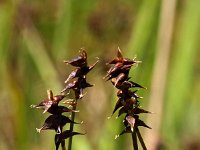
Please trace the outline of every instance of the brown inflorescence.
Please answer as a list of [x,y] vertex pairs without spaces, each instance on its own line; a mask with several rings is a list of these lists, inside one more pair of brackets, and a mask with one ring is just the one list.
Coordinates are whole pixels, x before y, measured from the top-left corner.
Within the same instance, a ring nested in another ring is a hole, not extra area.
[[[65,82],[66,84],[65,88],[62,90],[60,95],[58,95],[54,96],[52,90],[47,90],[47,98],[43,100],[37,105],[31,105],[32,108],[35,108],[42,109],[44,114],[45,113],[47,112],[51,114],[45,121],[41,128],[36,128],[36,129],[39,133],[44,130],[55,130],[56,134],[55,135],[55,142],[56,150],[58,150],[61,143],[63,149],[65,149],[65,139],[70,138],[75,135],[83,135],[83,133],[75,132],[73,130],[73,125],[76,124],[81,124],[74,121],[74,119],[72,116],[71,118],[64,115],[62,115],[66,112],[71,112],[73,117],[74,113],[79,112],[76,108],[77,103],[78,99],[82,99],[85,94],[82,93],[85,88],[93,86],[86,81],[86,74],[93,69],[98,62],[100,60],[97,60],[94,64],[90,65],[87,65],[87,55],[86,51],[82,49],[83,50],[79,51],[80,54],[76,57],[69,61],[65,61],[63,62],[73,66],[77,68],[71,72]],[[69,93],[70,90],[73,90],[75,94],[75,99],[70,99],[64,100],[64,99]],[[67,130],[63,131],[63,129],[66,124],[70,124],[70,130]],[[60,101],[62,101],[63,100],[65,101],[62,103],[68,106],[63,106],[59,105]]]
[[[55,137],[57,137],[64,132],[63,129],[63,128],[67,123],[80,124],[71,120],[70,118],[64,115],[63,114],[63,113],[68,112],[79,112],[76,110],[71,109],[68,107],[72,107],[71,104],[68,104],[68,106],[61,106],[57,105],[67,96],[65,95],[58,95],[54,96],[52,90],[47,90],[47,96],[49,97],[43,100],[37,105],[31,105],[32,108],[36,108],[44,110],[43,113],[45,113],[47,112],[51,114],[45,121],[41,128],[36,128],[37,132],[39,132],[39,133],[44,130],[55,130],[56,134]],[[77,134],[76,132],[71,131],[64,134],[68,134],[67,138]],[[56,145],[56,150],[58,150],[60,144],[58,142],[54,144]],[[63,136],[59,136],[60,143],[64,141],[66,138],[61,139],[62,137]],[[78,133],[78,134],[82,134],[83,133]],[[68,101],[67,99],[66,101]],[[75,132],[76,134],[74,134]]]
[[123,58],[121,51],[118,47],[117,57],[106,64],[113,65],[107,72],[107,74],[104,78],[106,79],[106,81],[110,80],[114,87],[118,89],[117,95],[118,99],[116,103],[113,111],[111,116],[118,110],[119,110],[118,115],[118,117],[125,113],[124,121],[123,119],[124,126],[124,129],[120,134],[116,136],[116,138],[125,133],[133,133],[137,131],[139,126],[141,126],[146,127],[151,129],[150,127],[146,125],[143,121],[139,119],[139,114],[144,113],[150,113],[150,112],[140,108],[140,105],[139,100],[141,97],[136,94],[139,88],[140,89],[145,89],[144,87],[130,80],[132,78],[130,77],[129,76],[129,72],[132,66],[136,65],[137,64],[141,62],[134,59]]

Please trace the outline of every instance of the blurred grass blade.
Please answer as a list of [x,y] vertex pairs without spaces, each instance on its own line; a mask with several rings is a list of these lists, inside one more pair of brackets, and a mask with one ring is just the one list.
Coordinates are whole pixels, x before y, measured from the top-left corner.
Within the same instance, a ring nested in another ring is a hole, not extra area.
[[46,85],[47,88],[54,88],[54,91],[60,91],[61,88],[62,90],[60,82],[58,78],[59,77],[55,68],[51,60],[48,55],[42,42],[42,40],[38,34],[39,33],[35,30],[32,30],[25,28],[22,32],[23,39],[25,44],[26,45],[28,50],[36,65],[41,76],[41,77]]
[[[13,22],[12,24],[12,19],[13,11],[10,6],[5,4],[6,5],[0,5],[0,34],[1,32],[0,37],[0,61],[1,59],[0,67],[1,67],[6,64],[4,63],[9,59],[7,59],[9,52],[7,49],[8,49],[10,42],[9,44],[10,40],[10,36],[12,27]],[[1,69],[3,68],[0,68]]]
[[190,100],[190,96],[192,87],[191,82],[192,80],[193,68],[195,61],[194,61],[198,50],[197,46],[198,42],[199,31],[200,21],[200,10],[199,8],[200,4],[200,0],[195,0],[191,1],[185,1],[184,6],[183,12],[182,12],[179,25],[177,38],[175,42],[175,48],[174,46],[175,51],[172,62],[170,75],[168,81],[168,87],[166,104],[165,117],[163,120],[163,133],[166,138],[169,139],[171,143],[168,143],[171,147],[175,140],[181,136],[181,131],[189,128],[184,126],[184,122],[188,120],[185,117],[185,113],[187,113],[188,108],[188,104]]
[[[150,0],[144,0],[140,6],[140,8],[136,19],[133,25],[133,28],[126,52],[126,55],[129,56],[135,57],[136,56],[139,60],[146,62],[143,64],[142,62],[142,67],[138,67],[136,72],[135,74],[134,69],[131,70],[130,75],[130,76],[135,77],[136,81],[140,82],[141,84],[146,83],[143,85],[147,86],[150,82],[151,76],[148,76],[152,74],[152,66],[154,61],[155,49],[157,33],[157,28],[158,14],[160,5],[159,4],[160,0],[154,0],[148,1]],[[149,57],[144,57],[147,56]],[[137,74],[139,73],[140,75]]]
[[[5,2],[0,5],[0,61],[1,59],[0,68],[0,78],[1,86],[0,84],[1,93],[0,91],[1,96],[1,100],[6,100],[6,102],[2,104],[1,103],[3,110],[2,108],[0,112],[1,114],[0,119],[5,118],[5,120],[1,120],[0,126],[0,130],[4,130],[3,135],[1,135],[2,139],[0,140],[4,140],[6,141],[2,141],[1,145],[5,143],[5,149],[27,149],[27,139],[28,141],[27,135],[26,116],[25,111],[24,100],[22,92],[16,80],[15,72],[8,66],[10,62],[9,57],[11,51],[10,50],[11,39],[13,28],[14,21],[13,18],[15,11],[14,12],[15,7],[11,7],[10,3]],[[13,141],[12,142],[14,136],[15,140]]]
[[129,42],[128,47],[127,55],[132,56],[136,55],[139,56],[142,54],[139,54],[145,52],[144,48],[148,42],[148,40],[151,36],[152,30],[157,18],[156,16],[157,16],[156,12],[158,11],[159,5],[159,1],[161,0],[144,0],[140,7],[141,7],[138,14],[137,18],[135,22],[131,37]]
[[69,51],[67,50],[69,39],[69,34],[71,22],[71,0],[61,0],[59,6],[60,4],[60,8],[59,10],[57,19],[55,27],[53,43],[52,47],[53,51],[53,57],[57,59],[56,60],[60,61],[61,58],[62,60],[64,55],[65,57]]
[[147,140],[147,145],[148,149],[152,149],[152,150],[156,149],[158,142],[159,144],[160,138],[160,133],[163,109],[163,106],[165,94],[166,81],[167,77],[169,59],[171,46],[173,29],[175,15],[176,5],[176,0],[163,0],[160,14],[159,29],[158,37],[157,48],[156,58],[152,74],[152,79],[150,95],[149,102],[149,109],[147,110],[155,110],[156,114],[156,117],[154,117],[148,116],[147,123],[147,124],[151,124],[154,130],[150,131],[152,132],[146,131],[145,140],[146,142]]

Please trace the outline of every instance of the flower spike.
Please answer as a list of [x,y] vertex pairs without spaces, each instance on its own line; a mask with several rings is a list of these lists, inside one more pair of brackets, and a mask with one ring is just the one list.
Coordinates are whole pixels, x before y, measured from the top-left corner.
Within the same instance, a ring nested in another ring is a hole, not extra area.
[[[44,109],[43,113],[47,112],[51,114],[45,121],[41,128],[36,128],[37,132],[39,132],[39,133],[44,130],[55,130],[56,134],[55,135],[55,142],[56,150],[58,150],[58,149],[61,143],[62,149],[66,149],[65,146],[65,141],[68,137],[69,139],[68,150],[71,150],[72,140],[72,136],[77,135],[84,135],[85,133],[74,132],[73,129],[74,124],[81,124],[84,122],[75,122],[75,114],[80,111],[76,109],[77,105],[79,99],[82,99],[87,92],[83,92],[86,88],[94,86],[86,81],[86,75],[96,66],[99,61],[99,58],[97,58],[96,62],[90,65],[87,64],[87,54],[85,50],[83,48],[79,51],[79,55],[75,57],[70,60],[64,61],[64,63],[69,64],[74,67],[76,67],[68,76],[66,80],[65,81],[66,85],[64,89],[62,90],[60,95],[55,95],[54,97],[52,90],[47,90],[47,98],[41,101],[39,104],[35,105],[31,105],[31,108],[35,108]],[[59,103],[69,94],[71,90],[74,92],[75,98],[73,99],[68,99],[63,101],[63,104],[66,104],[66,106],[60,106]],[[67,130],[63,131],[63,127],[67,124],[70,124],[70,130]],[[72,114],[68,116],[70,117],[64,116],[65,113],[69,113],[70,112]]]
[[[115,139],[124,134],[125,133],[131,133],[132,135],[133,144],[135,149],[138,149],[136,135],[140,140],[141,144],[144,149],[145,146],[144,141],[143,143],[141,136],[139,138],[139,128],[137,127],[142,126],[150,129],[152,128],[147,125],[141,120],[140,120],[138,115],[142,113],[152,113],[150,112],[140,108],[139,98],[143,98],[138,95],[137,94],[138,89],[143,88],[141,89],[146,89],[146,88],[137,83],[130,81],[131,77],[129,77],[129,73],[130,69],[134,66],[134,64],[140,63],[142,61],[136,61],[134,57],[134,59],[124,58],[121,51],[119,47],[118,46],[117,57],[107,63],[112,65],[108,71],[105,77],[106,81],[110,80],[114,87],[118,88],[117,97],[119,98],[115,105],[114,109],[111,116],[119,109],[117,118],[121,116],[122,114],[126,114],[124,119],[123,122],[125,127],[123,131],[118,135],[115,138]],[[134,89],[133,91],[131,90]]]

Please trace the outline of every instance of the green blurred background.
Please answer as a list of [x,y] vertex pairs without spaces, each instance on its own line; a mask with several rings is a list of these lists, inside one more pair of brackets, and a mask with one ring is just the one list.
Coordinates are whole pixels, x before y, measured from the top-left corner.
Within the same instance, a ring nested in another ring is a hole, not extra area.
[[74,129],[80,132],[87,132],[86,136],[77,136],[73,138],[73,150],[132,150],[131,135],[127,134],[115,140],[114,138],[123,128],[122,117],[115,119],[116,114],[110,119],[106,119],[111,113],[117,99],[115,90],[109,82],[104,82],[103,77],[106,73],[105,63],[116,55],[118,45],[126,57],[135,58],[144,62],[131,70],[131,78],[147,88],[147,90],[140,90],[139,94],[145,98],[141,100],[142,107],[155,113],[153,115],[140,115],[153,129],[141,129],[146,145],[150,150],[161,149],[171,149],[200,150],[200,103],[199,99],[200,89],[200,43],[200,0],[90,0],[21,0],[0,0],[0,150],[39,150],[54,149],[54,131],[49,131],[38,134],[34,128],[41,126],[48,114],[42,115],[42,111],[29,108],[30,104],[36,104],[46,97],[46,90],[50,88],[57,95],[65,86],[64,81],[71,70],[72,66],[66,66],[63,61],[71,58],[78,53],[79,49],[83,47],[88,51],[89,63],[96,62],[95,57],[100,57],[100,62],[87,78],[89,82],[96,85],[92,88],[87,89],[87,94],[78,105],[80,112],[77,116],[76,121],[84,120],[84,124]]

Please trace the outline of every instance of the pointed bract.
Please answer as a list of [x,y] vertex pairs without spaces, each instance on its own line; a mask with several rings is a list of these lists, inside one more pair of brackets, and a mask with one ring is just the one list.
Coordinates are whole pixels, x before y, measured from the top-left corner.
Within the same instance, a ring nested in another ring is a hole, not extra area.
[[112,113],[112,115],[121,107],[123,106],[122,100],[120,99],[119,99],[116,104],[114,109]]
[[66,91],[71,89],[75,91],[79,91],[84,89],[88,87],[92,87],[94,85],[91,85],[91,84],[87,82],[85,78],[79,78],[75,80],[73,80],[66,85],[66,87],[60,92],[62,93],[66,92]]
[[109,62],[108,63],[108,64],[112,64],[121,63],[125,65],[132,64],[140,63],[140,61],[136,61],[134,57],[134,59],[124,58],[121,51],[119,47],[118,46],[117,57],[112,60]]
[[87,54],[85,50],[80,51],[80,54],[76,57],[68,61],[64,61],[64,63],[66,63],[76,67],[80,67],[87,66]]
[[55,115],[59,115],[65,112],[78,112],[80,111],[70,109],[64,106],[53,106],[49,108],[47,112],[48,112]]
[[88,72],[92,70],[99,61],[98,59],[95,63],[89,66],[85,66],[77,68],[70,73],[68,77],[65,81],[65,83],[69,82],[70,80],[76,78],[76,77],[85,78],[85,76]]
[[152,113],[150,112],[145,110],[137,107],[136,107],[132,109],[130,113],[134,115],[135,114],[148,113]]
[[38,133],[39,132],[42,130],[48,130],[46,129],[50,130],[54,130],[58,133],[61,133],[63,127],[66,123],[70,123],[79,124],[81,123],[77,123],[73,121],[71,121],[68,117],[61,115],[50,115],[45,121],[45,122],[41,128],[37,129]]
[[118,115],[118,117],[125,113],[127,113],[127,110],[123,107],[119,110]]
[[118,135],[120,136],[126,133],[132,133],[131,127],[129,126],[130,127],[125,127],[125,129]]
[[59,95],[53,96],[53,92],[51,90],[47,90],[48,99],[46,99],[41,102],[37,105],[31,105],[32,108],[37,108],[45,110],[43,112],[43,113],[47,112],[50,107],[55,106],[57,106],[61,100],[66,96],[64,95]]
[[106,73],[108,74],[103,78],[107,78],[107,81],[118,76],[120,73],[125,73],[123,74],[128,75],[129,71],[130,70],[132,65],[124,65],[120,63],[115,64],[112,68],[111,66],[110,70]]
[[83,133],[75,132],[74,132],[70,130],[66,130],[64,131],[60,134],[56,134],[55,137],[54,142],[55,140],[56,150],[58,150],[60,143],[61,145],[62,140],[64,140],[75,135],[85,135]]

